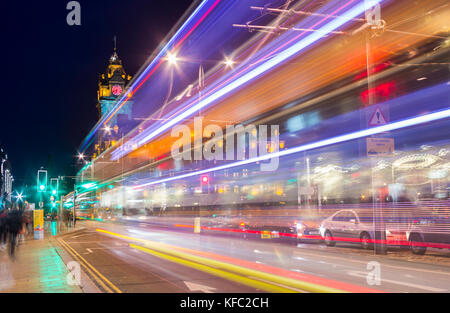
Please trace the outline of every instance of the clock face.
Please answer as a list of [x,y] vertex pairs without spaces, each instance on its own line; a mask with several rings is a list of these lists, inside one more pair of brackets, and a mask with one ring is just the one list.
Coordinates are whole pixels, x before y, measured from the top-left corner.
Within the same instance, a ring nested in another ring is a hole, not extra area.
[[121,94],[122,93],[122,89],[121,86],[117,85],[116,85],[112,87],[112,91],[113,95],[117,95],[116,96]]

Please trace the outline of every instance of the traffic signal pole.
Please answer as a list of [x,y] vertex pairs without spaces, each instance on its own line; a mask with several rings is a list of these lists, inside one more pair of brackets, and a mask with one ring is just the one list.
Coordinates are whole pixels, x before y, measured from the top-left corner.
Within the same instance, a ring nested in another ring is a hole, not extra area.
[[[386,226],[384,222],[382,201],[381,197],[378,193],[378,189],[380,184],[380,178],[375,173],[375,167],[377,163],[375,157],[371,157],[371,172],[372,195],[374,238],[374,250],[375,254],[387,254],[386,237]],[[373,87],[373,80],[372,76],[373,72],[373,64],[371,46],[371,39],[374,29],[378,29],[380,26],[379,6],[366,11],[366,26],[365,37],[366,59],[367,83],[368,91],[368,105],[371,106],[376,102],[374,98]]]

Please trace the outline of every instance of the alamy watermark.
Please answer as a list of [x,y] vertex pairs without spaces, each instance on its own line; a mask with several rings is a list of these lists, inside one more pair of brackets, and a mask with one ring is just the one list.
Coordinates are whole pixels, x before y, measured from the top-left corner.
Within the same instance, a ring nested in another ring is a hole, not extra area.
[[[173,128],[171,132],[171,137],[181,137],[173,143],[171,150],[173,159],[178,160],[182,159],[189,161],[194,160],[199,161],[204,159],[209,161],[216,160],[241,160],[252,159],[274,153],[279,152],[279,125],[260,125],[256,126],[251,124],[245,126],[241,125],[226,125],[225,135],[222,129],[219,125],[209,124],[203,128],[203,117],[196,117],[194,120],[194,129],[192,133],[188,125],[178,125]],[[261,171],[274,171],[278,169],[279,161],[278,156],[274,155],[259,163]],[[205,137],[209,140],[203,142]],[[270,129],[270,139],[269,136],[269,127]]]
[[370,271],[367,275],[366,278],[367,284],[372,286],[375,285],[381,285],[381,266],[379,262],[375,261],[370,261],[367,265],[366,269]]
[[81,270],[80,265],[79,263],[75,261],[70,261],[72,262],[68,262],[66,266],[69,271],[69,272],[66,277],[67,284],[71,286],[80,286],[81,284]]
[[67,3],[66,9],[71,11],[67,14],[66,21],[69,26],[77,25],[77,26],[81,25],[81,6],[79,2],[77,1],[71,1]]

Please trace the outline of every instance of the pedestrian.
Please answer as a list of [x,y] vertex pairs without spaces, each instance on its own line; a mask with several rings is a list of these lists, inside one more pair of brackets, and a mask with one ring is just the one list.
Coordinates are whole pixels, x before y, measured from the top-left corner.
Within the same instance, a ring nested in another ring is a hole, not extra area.
[[4,209],[0,211],[0,250],[4,250],[6,247],[7,231],[6,214],[6,210]]
[[73,220],[73,216],[71,211],[68,212],[69,225],[72,227],[73,225],[72,226]]
[[66,228],[67,229],[68,229],[68,225],[69,219],[67,210],[64,210],[63,214],[63,218]]
[[21,228],[22,224],[21,212],[18,210],[11,210],[7,215],[6,219],[7,223],[9,239],[9,249],[8,251],[11,258],[14,259],[15,257],[15,251],[17,244],[17,237]]
[[26,233],[27,235],[31,235],[33,232],[32,221],[33,223],[32,216],[32,211],[27,211],[25,215],[24,213],[25,219],[26,229]]
[[26,217],[23,210],[21,210],[19,211],[21,226],[20,224],[19,234],[19,238],[18,243],[25,243],[26,226]]

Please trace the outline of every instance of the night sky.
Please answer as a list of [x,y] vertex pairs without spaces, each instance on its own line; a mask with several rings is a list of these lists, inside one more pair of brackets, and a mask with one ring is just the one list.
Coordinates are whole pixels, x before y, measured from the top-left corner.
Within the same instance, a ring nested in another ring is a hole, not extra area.
[[31,184],[35,179],[36,172],[41,166],[49,167],[51,177],[62,175],[72,175],[76,172],[75,157],[78,146],[98,120],[98,113],[96,108],[98,75],[106,70],[109,58],[113,52],[113,36],[117,35],[117,50],[127,73],[134,76],[139,69],[193,1],[191,0],[161,1],[147,0],[81,0],[81,26],[69,26],[66,22],[68,0],[48,1],[7,1],[4,9],[1,23],[2,35],[1,61],[3,94],[1,105],[0,134],[0,145],[5,148],[12,165],[16,189],[25,182]]

